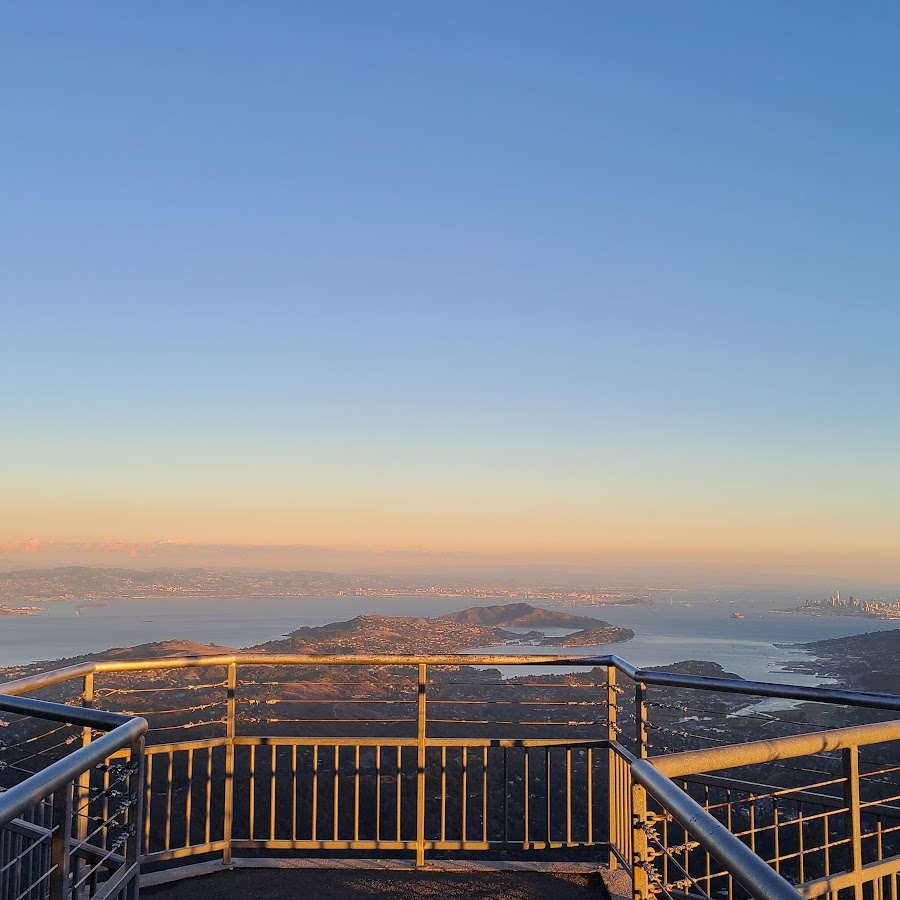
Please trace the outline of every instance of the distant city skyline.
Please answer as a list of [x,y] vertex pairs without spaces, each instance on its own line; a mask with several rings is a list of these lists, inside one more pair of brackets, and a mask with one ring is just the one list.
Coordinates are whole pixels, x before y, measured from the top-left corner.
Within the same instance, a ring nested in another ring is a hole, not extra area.
[[0,379],[0,567],[63,564],[259,565],[359,569],[554,567],[690,582],[900,585],[900,300],[899,72],[895,61],[900,9],[887,3],[634,4],[487,2],[480,4],[351,3],[193,4],[185,7],[7,6],[0,37],[5,130],[0,146]]

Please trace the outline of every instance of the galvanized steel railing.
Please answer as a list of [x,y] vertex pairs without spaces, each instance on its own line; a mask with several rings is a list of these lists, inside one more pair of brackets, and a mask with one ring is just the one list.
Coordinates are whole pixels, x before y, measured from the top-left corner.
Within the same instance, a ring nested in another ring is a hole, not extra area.
[[[578,701],[554,699],[560,686],[539,681],[529,687],[540,699],[508,698],[509,682],[473,680],[471,665],[540,666],[571,661],[561,657],[486,657],[312,656],[294,657],[249,655],[99,664],[12,683],[3,689],[16,692],[51,687],[75,677],[84,679],[83,703],[108,705],[130,714],[144,712],[153,724],[146,753],[143,860],[146,868],[220,854],[224,862],[284,850],[326,853],[412,854],[419,865],[429,854],[503,852],[565,851],[597,862],[610,851],[607,788],[613,771],[622,790],[626,787],[628,758],[612,751],[606,681],[567,685],[584,696]],[[631,823],[618,811],[614,829],[627,847]],[[108,677],[137,672],[143,680],[110,687]],[[312,669],[335,674],[314,679],[302,674]],[[140,707],[148,694],[154,696],[154,708]],[[189,683],[176,680],[188,671],[196,677]]]
[[[813,751],[832,732],[835,708],[858,719],[898,714],[900,697],[639,670],[615,656],[584,658],[533,656],[303,656],[243,655],[105,662],[64,669],[4,685],[6,693],[57,690],[80,679],[82,704],[150,718],[141,818],[143,872],[176,878],[211,862],[269,864],[273,855],[406,857],[433,865],[450,856],[621,865],[634,874],[635,896],[816,896],[869,884],[866,895],[896,898],[900,826],[898,768],[879,750],[862,766],[846,761],[860,743]],[[727,746],[747,725],[774,733],[764,759],[754,744]],[[560,685],[536,674],[553,664],[592,668]],[[758,704],[771,698],[805,705],[771,714]],[[531,675],[504,678],[480,669],[503,666]],[[866,726],[896,739],[895,723]],[[797,733],[817,731],[812,744],[798,744]]]
[[[635,833],[635,892],[646,898],[676,882],[682,891],[731,894],[738,883],[754,896],[784,896],[780,872],[789,871],[802,897],[837,897],[843,892],[856,897],[897,897],[900,860],[900,784],[886,777],[898,773],[898,766],[880,764],[876,753],[870,766],[860,765],[864,751],[888,746],[900,739],[900,721],[864,725],[637,761],[633,764],[635,820],[641,822]],[[818,776],[813,784],[768,786],[740,776],[751,767],[797,759],[814,760],[818,766],[837,765],[805,771]],[[705,812],[689,796],[690,786],[705,783],[708,791]],[[720,802],[709,801],[709,784],[727,789]],[[710,774],[727,770],[728,778],[717,779]],[[743,848],[734,844],[735,835],[744,841]],[[647,796],[657,811],[648,809]],[[711,856],[721,863],[711,867]]]
[[[137,898],[141,815],[144,720],[97,710],[83,710],[33,699],[0,695],[0,797],[0,896],[5,900],[100,900]],[[122,751],[127,755],[120,762],[109,761]]]

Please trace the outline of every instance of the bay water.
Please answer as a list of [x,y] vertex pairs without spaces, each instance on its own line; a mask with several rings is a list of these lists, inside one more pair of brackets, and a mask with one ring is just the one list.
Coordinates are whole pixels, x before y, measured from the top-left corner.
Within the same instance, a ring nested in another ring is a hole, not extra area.
[[[165,640],[187,640],[240,648],[276,639],[299,627],[320,625],[364,614],[433,616],[471,606],[510,602],[503,598],[472,599],[415,595],[386,597],[335,596],[234,599],[191,599],[167,597],[152,599],[110,601],[107,605],[84,605],[83,601],[53,601],[40,604],[43,613],[36,616],[0,617],[0,666],[16,665]],[[794,644],[894,628],[895,622],[850,617],[793,615],[777,612],[772,600],[740,603],[680,598],[674,601],[662,600],[651,606],[566,607],[567,612],[586,614],[635,630],[636,636],[628,642],[579,648],[505,646],[482,648],[496,654],[529,652],[581,656],[614,653],[639,666],[662,666],[684,660],[710,660],[747,679],[807,684],[824,683],[824,679],[784,671],[784,664],[810,658],[805,652],[778,644]],[[565,671],[571,667],[554,667],[553,671]]]

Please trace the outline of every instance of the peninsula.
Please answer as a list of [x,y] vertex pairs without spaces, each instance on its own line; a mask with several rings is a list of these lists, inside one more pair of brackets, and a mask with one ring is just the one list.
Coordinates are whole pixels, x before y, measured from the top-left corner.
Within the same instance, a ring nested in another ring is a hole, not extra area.
[[789,646],[809,652],[809,659],[791,662],[785,666],[786,670],[824,678],[835,679],[841,686],[854,690],[873,692],[900,693],[900,628]]

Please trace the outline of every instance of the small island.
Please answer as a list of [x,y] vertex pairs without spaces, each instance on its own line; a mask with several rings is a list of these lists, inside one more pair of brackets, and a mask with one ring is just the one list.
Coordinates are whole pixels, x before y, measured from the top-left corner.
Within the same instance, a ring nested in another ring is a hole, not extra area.
[[31,606],[17,607],[11,607],[6,605],[0,604],[0,616],[30,616],[39,615],[42,611],[40,607]]

